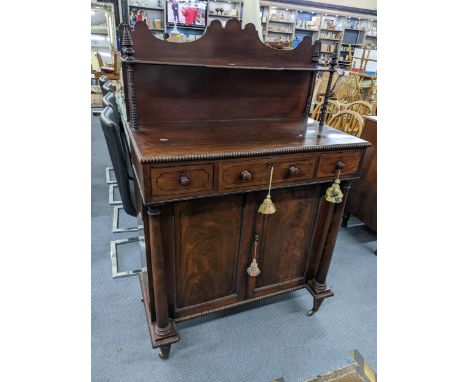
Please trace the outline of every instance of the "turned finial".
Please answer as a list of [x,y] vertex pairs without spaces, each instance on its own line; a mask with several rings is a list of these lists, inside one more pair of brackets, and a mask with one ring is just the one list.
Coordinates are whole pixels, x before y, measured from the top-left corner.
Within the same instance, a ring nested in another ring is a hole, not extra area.
[[318,66],[321,48],[321,42],[320,40],[316,40],[313,45],[313,49],[312,57],[311,61],[314,67],[316,67]]
[[331,55],[331,59],[329,63],[330,67],[329,72],[333,73],[333,72],[337,71],[336,70],[335,66],[336,67],[338,63],[337,60],[337,54],[336,52]]
[[127,60],[133,60],[134,49],[133,48],[133,42],[130,34],[130,30],[128,24],[124,24],[123,26],[122,47],[122,58],[126,59]]
[[336,71],[336,67],[338,63],[337,60],[337,54],[336,52],[331,55],[331,59],[329,63],[329,76],[326,89],[325,96],[321,111],[319,118],[319,129],[320,131],[323,126],[325,121],[325,118],[327,111],[329,100],[331,96],[331,87],[333,76]]

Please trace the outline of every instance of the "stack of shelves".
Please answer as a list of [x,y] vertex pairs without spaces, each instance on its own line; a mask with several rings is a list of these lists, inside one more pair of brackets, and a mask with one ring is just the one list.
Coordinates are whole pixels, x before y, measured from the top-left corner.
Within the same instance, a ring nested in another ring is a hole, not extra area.
[[[209,2],[201,0],[165,0],[166,8],[166,14],[167,24],[166,31],[170,36],[174,31],[185,36],[185,41],[191,41],[195,40],[203,35],[206,30],[208,9]],[[196,17],[193,13],[189,14],[188,9],[196,10]],[[214,9],[218,8],[223,9],[223,15],[225,6],[221,5],[222,6],[215,6]]]
[[287,46],[290,46],[294,37],[294,28],[296,17],[296,11],[286,8],[274,7],[270,6],[268,9],[268,13],[266,27],[266,34],[265,43],[283,43]]
[[362,20],[361,18],[347,17],[346,20],[346,24],[344,30],[343,38],[339,55],[339,66],[346,69],[349,68],[352,62],[354,53],[354,49],[357,47],[362,47],[364,43],[365,33],[365,29],[367,26],[367,20]]
[[295,29],[295,36],[298,40],[302,40],[306,36],[310,36],[312,39],[312,43],[316,41],[318,37],[320,27],[320,23],[321,17],[313,12],[298,10],[296,18]]
[[145,21],[152,32],[158,37],[162,38],[166,28],[165,21],[165,5],[163,0],[129,0],[129,22],[132,27],[137,21]]
[[214,20],[219,20],[224,26],[228,19],[232,18],[240,20],[241,16],[242,4],[240,0],[218,0],[214,1],[208,1],[208,25]]
[[372,19],[368,21],[367,26],[364,43],[366,48],[373,49],[377,49],[377,22]]
[[[317,12],[305,7],[281,5],[275,6],[270,2],[265,2],[260,5],[263,38],[264,42],[274,47],[289,48],[295,46],[306,36],[310,36],[313,44],[318,38],[322,43],[320,62],[325,64],[331,57],[332,53],[337,53],[340,68],[350,68],[355,48],[377,49],[377,21],[369,17],[369,19],[333,14]],[[177,22],[177,30],[191,40],[198,38],[203,34],[207,26],[214,20],[220,20],[223,26],[230,17],[242,21],[243,0],[129,0],[129,24],[134,25],[137,13],[139,18],[143,15],[152,32],[159,38],[163,38],[164,31],[170,33],[174,28],[174,7],[179,7],[179,15],[184,7],[195,6],[200,10],[193,26]]]

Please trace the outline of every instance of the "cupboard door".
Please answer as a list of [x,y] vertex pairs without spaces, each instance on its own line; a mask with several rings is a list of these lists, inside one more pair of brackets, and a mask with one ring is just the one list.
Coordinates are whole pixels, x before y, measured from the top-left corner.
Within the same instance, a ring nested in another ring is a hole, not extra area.
[[[277,209],[275,214],[269,215],[257,215],[255,225],[255,233],[259,235],[258,262],[261,273],[256,279],[254,290],[248,292],[251,297],[272,293],[299,285],[304,284],[305,280],[304,276],[307,259],[312,238],[314,221],[320,196],[320,186],[293,188],[272,191],[272,199]],[[258,201],[257,209],[265,196],[263,192]]]
[[244,271],[239,274],[239,263],[241,248],[242,219],[244,200],[243,195],[232,195],[224,197],[194,200],[175,203],[174,210],[175,233],[176,237],[175,264],[175,313],[176,317],[183,317],[206,310],[230,304],[242,299],[245,288],[246,276]]

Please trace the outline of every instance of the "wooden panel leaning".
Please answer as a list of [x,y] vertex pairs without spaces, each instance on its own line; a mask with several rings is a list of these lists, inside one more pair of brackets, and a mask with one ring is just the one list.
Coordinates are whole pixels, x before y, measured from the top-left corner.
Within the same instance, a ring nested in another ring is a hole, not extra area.
[[[335,68],[318,68],[319,42],[312,45],[308,37],[294,50],[276,50],[262,44],[252,24],[242,30],[239,21],[231,19],[224,29],[218,21],[212,21],[204,36],[194,42],[181,44],[159,40],[151,34],[144,23],[137,23],[134,30],[121,25],[123,78],[127,119],[124,124],[130,141],[133,164],[135,168],[138,217],[143,226],[144,242],[143,257],[147,271],[139,275],[153,348],[161,348],[161,358],[167,358],[172,344],[180,340],[175,323],[302,288],[307,288],[314,298],[313,314],[324,299],[334,294],[325,284],[350,180],[359,176],[361,158],[370,143],[308,118],[316,76],[319,70],[327,70],[332,78]],[[270,186],[269,201],[276,204],[276,208],[261,209],[266,215],[258,212]],[[333,182],[338,176],[341,180],[342,191]]]

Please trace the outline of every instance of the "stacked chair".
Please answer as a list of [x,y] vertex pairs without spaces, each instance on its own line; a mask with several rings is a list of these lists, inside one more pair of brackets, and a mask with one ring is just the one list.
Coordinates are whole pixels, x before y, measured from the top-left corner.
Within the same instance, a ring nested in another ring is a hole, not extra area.
[[343,110],[349,110],[354,111],[361,115],[362,116],[369,115],[373,115],[375,114],[373,105],[366,101],[360,100],[361,101],[356,101],[346,104],[343,105]]
[[[106,84],[109,80],[107,76],[104,75],[98,78],[100,79],[98,80],[100,88],[101,88],[101,91],[104,97],[104,91],[103,87],[105,83]],[[107,87],[106,88],[107,90]]]
[[[340,111],[340,106],[337,101],[330,100],[328,103],[327,111],[325,117],[325,123],[328,123],[331,118],[338,112]],[[315,105],[311,113],[311,118],[315,120],[318,120],[320,116],[324,102],[322,101]]]
[[329,125],[335,128],[343,131],[349,134],[357,137],[361,136],[364,124],[364,120],[360,114],[354,111],[349,110],[345,110],[337,113],[332,116],[328,122]]
[[[110,204],[114,204],[113,227],[113,233],[136,232],[142,227],[119,228],[119,216],[122,209],[129,215],[135,217],[137,216],[135,205],[134,182],[134,174],[127,139],[116,101],[114,92],[109,90],[103,98],[103,104],[104,108],[100,116],[101,127],[105,138],[108,150],[115,174],[115,183],[110,183]],[[142,271],[142,269],[136,269],[128,271],[119,272],[118,267],[118,259],[117,246],[140,241],[138,236],[125,239],[115,240],[111,241],[111,250],[112,274],[114,278],[131,276],[136,275]],[[116,201],[113,196],[115,187],[118,187],[121,198],[121,201]],[[106,88],[107,82],[101,87]]]
[[100,85],[103,97],[110,92],[114,92],[114,87],[113,89],[112,81],[109,80],[107,76],[101,76],[99,79],[99,85]]
[[[104,96],[108,94],[110,89],[111,89],[109,78],[107,76],[103,75],[103,76],[99,77],[98,81],[103,97],[103,107],[105,107],[104,102]],[[106,170],[106,183],[110,185],[112,184],[116,185],[117,181],[112,179],[111,171],[112,172],[114,171],[113,167],[106,167],[105,172]],[[109,190],[109,200],[110,204],[118,204],[116,203],[111,202],[113,199],[113,195],[114,187],[110,187]],[[107,85],[104,87],[105,83]],[[110,91],[111,92],[113,93],[113,91]]]

